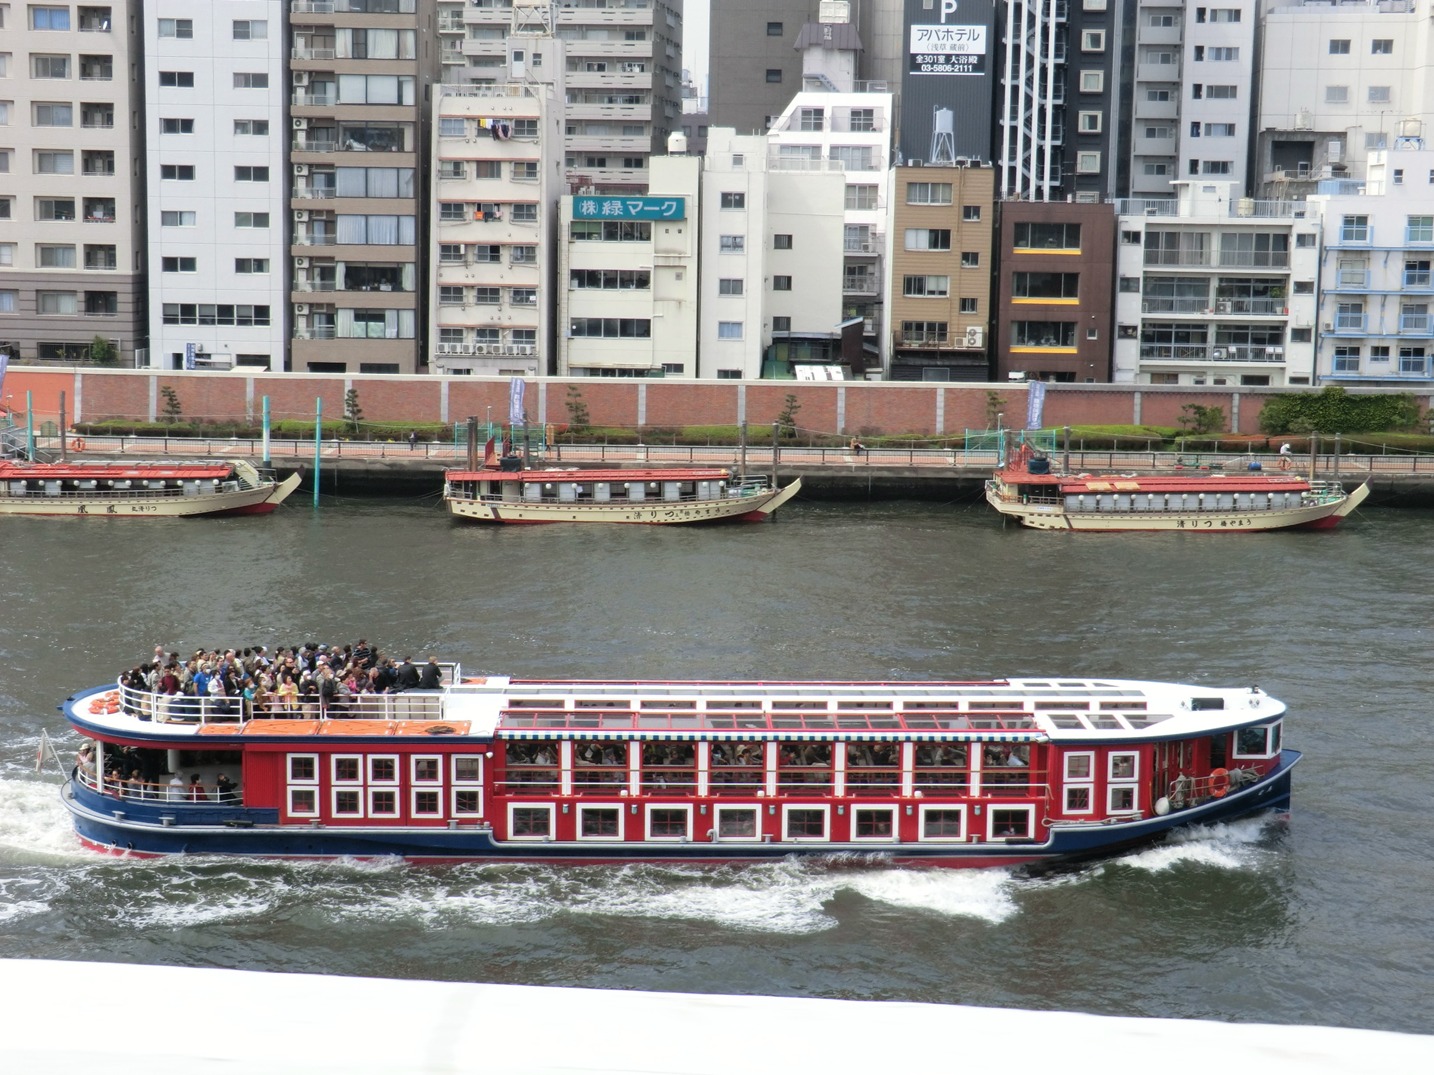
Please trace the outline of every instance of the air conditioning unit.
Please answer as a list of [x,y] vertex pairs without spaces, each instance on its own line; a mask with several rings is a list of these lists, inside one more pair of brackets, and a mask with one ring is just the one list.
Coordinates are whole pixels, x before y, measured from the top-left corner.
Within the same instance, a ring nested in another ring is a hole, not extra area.
[[1217,347],[1212,350],[1212,355],[1213,359],[1218,361],[1226,358],[1227,353],[1225,348]]
[[307,303],[296,303],[294,306],[294,312],[298,315],[305,315],[309,312],[309,307]]
[[299,117],[293,117],[292,124],[294,130],[306,130],[308,126],[308,122],[307,118]]
[[518,355],[530,356],[535,354],[537,348],[533,345],[528,345],[517,345],[513,348],[514,352]]
[[1334,325],[1330,322],[1326,322],[1323,326],[1323,331],[1330,332],[1334,330]]
[[293,85],[298,86],[306,86],[309,81],[309,72],[300,70],[294,70],[292,74]]
[[1217,312],[1223,314],[1229,314],[1232,310],[1232,304],[1230,300],[1217,300],[1216,305]]
[[309,257],[300,256],[294,258],[294,264],[296,268],[307,268],[309,264]]
[[297,222],[307,222],[309,218],[309,211],[302,209],[297,209],[293,211],[293,219]]
[[981,327],[973,326],[968,326],[965,331],[964,343],[966,348],[981,348],[984,343],[984,331]]
[[303,163],[297,163],[293,165],[293,173],[297,176],[304,176],[308,174],[309,166]]
[[442,355],[452,354],[456,353],[456,345],[446,344],[439,344],[437,348],[438,353]]

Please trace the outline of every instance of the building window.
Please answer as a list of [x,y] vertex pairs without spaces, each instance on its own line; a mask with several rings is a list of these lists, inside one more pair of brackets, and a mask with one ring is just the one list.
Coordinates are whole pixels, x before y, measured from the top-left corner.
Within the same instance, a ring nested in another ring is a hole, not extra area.
[[1342,86],[1332,85],[1325,88],[1325,102],[1329,104],[1344,104],[1348,102],[1349,98],[1349,86]]
[[791,331],[791,318],[788,316],[773,316],[773,332],[788,333]]
[[1370,86],[1368,89],[1368,99],[1369,103],[1374,104],[1389,103],[1391,99],[1391,87],[1387,86]]
[[69,71],[70,59],[69,55],[53,55],[31,54],[31,69],[32,77],[36,79],[66,79],[70,77]]
[[235,166],[234,171],[235,182],[269,182],[269,168],[265,166]]
[[952,204],[953,189],[952,183],[918,182],[907,182],[907,205],[947,205]]
[[1030,321],[1011,322],[1010,346],[1017,347],[1050,348],[1075,348],[1077,344],[1076,337],[1076,327],[1074,322]]
[[1234,85],[1211,84],[1205,86],[1205,95],[1207,99],[1214,99],[1233,100],[1238,98],[1238,87]]
[[266,212],[234,212],[234,227],[239,228],[268,228],[270,224],[270,214]]
[[1232,168],[1232,161],[1203,160],[1201,168],[1202,174],[1209,175],[1227,175],[1231,174]]
[[268,274],[270,270],[270,261],[266,258],[235,258],[235,274]]
[[1236,125],[1233,123],[1205,123],[1203,130],[1206,137],[1234,137],[1236,133]]
[[72,151],[60,151],[38,150],[34,156],[34,170],[36,174],[74,175],[74,157]]
[[726,210],[740,210],[745,209],[745,192],[722,192],[720,195],[720,208]]
[[1100,172],[1101,154],[1097,151],[1082,151],[1077,153],[1076,170],[1078,174],[1095,174]]
[[166,256],[161,259],[162,263],[162,271],[166,273],[192,273],[197,272],[197,259],[193,257]]
[[194,165],[161,164],[161,180],[193,181],[195,177],[195,169]]
[[980,255],[978,251],[962,251],[961,256],[961,268],[977,268],[980,264]]
[[979,300],[974,297],[963,297],[959,299],[959,313],[976,315],[979,311]]
[[946,343],[948,339],[948,322],[903,321],[901,330],[902,342],[911,345],[938,345]]
[[1101,133],[1103,126],[1103,113],[1096,111],[1080,111],[1078,115],[1078,129],[1081,134],[1096,134]]
[[37,220],[46,221],[75,221],[75,202],[73,198],[37,198],[35,214]]
[[1332,39],[1329,41],[1328,52],[1332,55],[1346,55],[1350,54],[1350,47],[1351,43],[1349,39]]
[[1373,39],[1371,43],[1371,54],[1376,55],[1390,55],[1393,51],[1393,39]]
[[1013,272],[1011,294],[1013,299],[1034,299],[1052,301],[1073,301],[1079,299],[1079,273],[1032,272]]
[[262,40],[267,39],[267,20],[234,20],[232,24],[232,39],[237,40]]
[[949,296],[950,280],[949,276],[941,275],[905,275],[903,282],[903,294],[907,297],[939,297],[943,298]]
[[194,88],[194,72],[186,71],[159,71],[158,76],[159,87],[184,88]]
[[724,296],[740,296],[744,294],[744,281],[739,278],[719,278],[719,295]]
[[[1406,241],[1412,243],[1423,243],[1434,242],[1434,216],[1408,216],[1406,230]],[[1368,238],[1367,225],[1367,217],[1354,218],[1346,217],[1346,222],[1352,219],[1363,220],[1366,224],[1364,239]]]
[[1105,40],[1106,36],[1104,30],[1084,30],[1081,37],[1081,50],[1085,52],[1103,52],[1105,48]]
[[30,11],[30,26],[31,30],[52,31],[68,31],[71,27],[69,6],[60,7],[31,6]]
[[719,321],[717,326],[718,330],[718,339],[725,340],[739,340],[743,338],[743,322],[735,321]]
[[781,233],[773,235],[773,248],[776,250],[793,250],[793,236],[790,234],[782,234]]
[[905,230],[905,249],[909,251],[936,250],[947,251],[951,250],[951,229],[910,228]]
[[233,88],[267,88],[269,84],[269,75],[264,72],[234,72],[233,77]]
[[743,253],[745,250],[745,237],[740,235],[721,235],[719,238],[719,249],[721,253]]
[[194,134],[194,120],[189,118],[162,118],[161,123],[161,134]]
[[798,123],[798,129],[804,133],[819,132],[825,130],[825,109],[818,107],[804,107],[799,110]]
[[1079,89],[1081,93],[1103,93],[1104,79],[1104,72],[1096,69],[1082,69],[1080,73]]
[[847,184],[845,192],[845,210],[874,211],[878,206],[878,186],[871,184]]
[[779,21],[768,21],[766,24],[766,36],[773,37],[779,37],[783,36],[784,30],[784,24]]
[[963,222],[979,222],[982,218],[982,207],[978,205],[964,205],[962,211],[962,218]]
[[765,81],[770,84],[778,84],[782,82],[782,71],[779,69],[766,69],[765,76]]
[[36,266],[42,268],[74,268],[76,264],[75,248],[71,245],[60,245],[38,244],[36,248]]
[[161,215],[161,227],[196,227],[197,219],[195,211],[162,210]]
[[1023,222],[1018,222],[1014,224],[1013,246],[1019,249],[1055,249],[1079,251],[1081,247],[1081,228],[1080,224]]
[[788,275],[777,275],[773,277],[773,290],[789,292],[792,290],[792,277]]
[[1239,47],[1218,47],[1212,46],[1207,51],[1207,60],[1211,62],[1233,62],[1239,59]]

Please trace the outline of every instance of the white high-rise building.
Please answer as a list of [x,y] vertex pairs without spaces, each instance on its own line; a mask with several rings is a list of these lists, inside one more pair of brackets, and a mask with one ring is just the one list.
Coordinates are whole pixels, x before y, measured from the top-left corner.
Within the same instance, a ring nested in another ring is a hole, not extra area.
[[285,73],[284,4],[276,0],[227,0],[222,4],[197,4],[184,0],[157,0],[144,6],[145,128],[148,236],[150,365],[165,369],[249,367],[284,370],[287,341],[285,143],[288,136]]

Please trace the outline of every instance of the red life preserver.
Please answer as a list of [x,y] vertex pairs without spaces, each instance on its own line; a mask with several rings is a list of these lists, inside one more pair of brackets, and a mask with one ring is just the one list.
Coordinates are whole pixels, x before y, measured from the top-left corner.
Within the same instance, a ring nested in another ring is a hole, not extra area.
[[74,437],[72,443],[72,448],[76,451],[85,451],[85,442],[82,438]]
[[1228,793],[1230,786],[1230,779],[1228,771],[1224,768],[1215,768],[1209,775],[1211,796],[1215,798],[1222,798]]

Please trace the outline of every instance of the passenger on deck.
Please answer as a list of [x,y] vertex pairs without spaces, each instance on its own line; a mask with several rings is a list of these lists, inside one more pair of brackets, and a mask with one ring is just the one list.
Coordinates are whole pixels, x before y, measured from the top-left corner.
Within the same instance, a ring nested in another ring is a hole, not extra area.
[[298,701],[299,691],[292,674],[285,673],[277,692],[278,707],[284,712],[291,714],[297,712],[299,705]]
[[240,796],[237,788],[225,773],[221,773],[216,777],[215,796],[216,800],[221,803],[236,803],[240,802]]
[[399,666],[393,690],[401,692],[417,688],[420,682],[419,670],[412,663],[412,656],[404,658],[403,663]]
[[199,773],[194,773],[191,777],[187,790],[189,801],[208,801],[208,795]]
[[418,688],[424,690],[436,690],[442,687],[442,670],[435,656],[430,656],[421,673],[418,684]]

